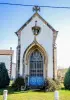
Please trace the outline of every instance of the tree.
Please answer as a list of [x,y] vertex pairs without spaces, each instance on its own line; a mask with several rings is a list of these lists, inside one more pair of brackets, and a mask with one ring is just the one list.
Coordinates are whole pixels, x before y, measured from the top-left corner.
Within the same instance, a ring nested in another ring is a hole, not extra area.
[[10,79],[8,75],[8,72],[6,68],[5,63],[2,63],[1,61],[0,66],[0,88],[4,88],[9,85]]
[[70,91],[70,68],[69,66],[68,70],[65,75],[64,82],[65,89],[69,89]]

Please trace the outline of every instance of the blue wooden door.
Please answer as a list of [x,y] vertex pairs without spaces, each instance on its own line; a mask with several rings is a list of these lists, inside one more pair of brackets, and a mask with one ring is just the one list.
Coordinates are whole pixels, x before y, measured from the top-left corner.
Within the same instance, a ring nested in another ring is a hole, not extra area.
[[44,59],[42,54],[40,53],[42,52],[38,52],[40,51],[36,49],[30,56],[30,71],[29,84],[31,86],[40,86],[44,84],[43,71],[43,59]]
[[39,87],[44,86],[44,78],[42,77],[36,76],[38,77],[31,76],[33,77],[30,77],[29,81],[29,85],[35,87]]

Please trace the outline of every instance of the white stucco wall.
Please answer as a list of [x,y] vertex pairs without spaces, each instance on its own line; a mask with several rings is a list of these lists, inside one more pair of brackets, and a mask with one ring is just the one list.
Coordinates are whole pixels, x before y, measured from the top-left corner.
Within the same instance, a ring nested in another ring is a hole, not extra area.
[[10,55],[0,55],[0,62],[4,62],[8,71],[8,75],[10,72]]
[[[23,69],[22,71],[23,67],[22,62],[24,52],[29,45],[33,42],[34,38],[34,36],[31,28],[34,26],[35,26],[35,22],[37,19],[37,25],[41,27],[41,31],[39,35],[37,36],[37,40],[39,44],[41,44],[44,48],[48,56],[48,66],[45,67],[48,67],[48,77],[52,78],[53,76],[53,44],[52,46],[53,42],[53,33],[51,29],[37,16],[35,16],[32,20],[21,32],[21,38],[20,36],[21,42],[21,49],[20,64],[21,67],[20,68],[20,73],[22,76]],[[25,72],[27,73],[27,68]]]

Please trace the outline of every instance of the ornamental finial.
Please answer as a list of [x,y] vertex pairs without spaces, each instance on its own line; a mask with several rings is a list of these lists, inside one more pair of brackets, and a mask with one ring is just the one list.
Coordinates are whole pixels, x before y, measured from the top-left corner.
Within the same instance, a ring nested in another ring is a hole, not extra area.
[[35,26],[32,27],[32,30],[35,36],[37,36],[40,32],[41,28],[38,26],[37,25],[37,19],[35,22]]
[[37,14],[38,10],[40,13],[40,7],[38,6],[34,6],[33,8],[33,12],[34,10]]

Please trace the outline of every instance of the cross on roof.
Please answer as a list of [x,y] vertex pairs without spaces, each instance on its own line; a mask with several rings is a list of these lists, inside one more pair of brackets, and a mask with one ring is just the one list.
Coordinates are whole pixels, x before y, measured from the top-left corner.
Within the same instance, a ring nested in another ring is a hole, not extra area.
[[34,6],[33,9],[34,12],[35,10],[36,14],[39,10],[40,12],[40,7],[38,6]]

